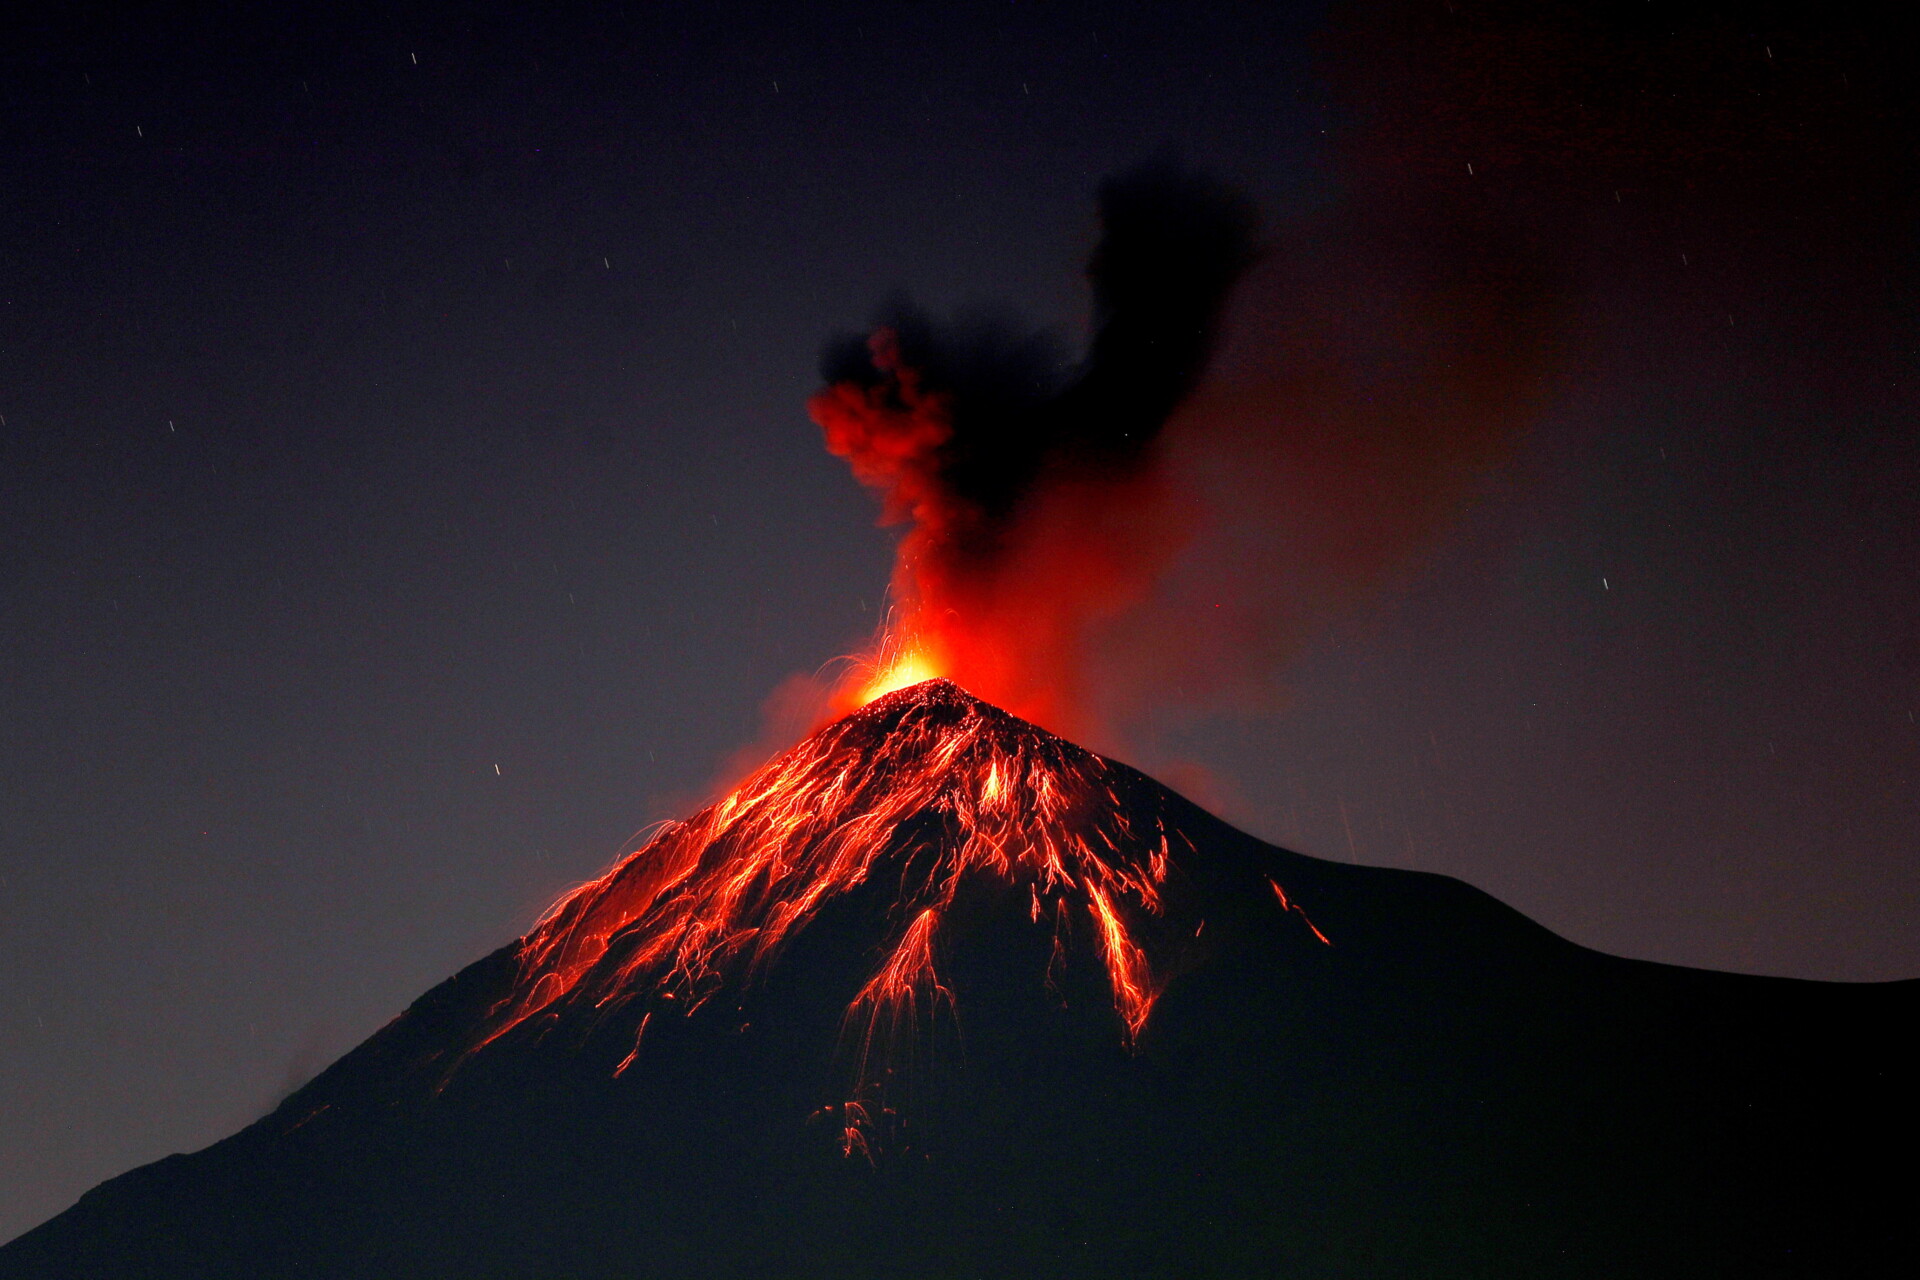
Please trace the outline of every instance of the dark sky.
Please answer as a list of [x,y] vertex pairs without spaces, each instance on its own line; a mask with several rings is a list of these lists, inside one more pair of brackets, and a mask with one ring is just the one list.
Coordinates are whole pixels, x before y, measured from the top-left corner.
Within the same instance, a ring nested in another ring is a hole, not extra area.
[[[1503,447],[1477,454],[1444,518],[1277,650],[1257,709],[1150,697],[1119,748],[1258,834],[1310,854],[1456,874],[1584,945],[1673,963],[1846,981],[1920,975],[1920,455],[1916,451],[1911,92],[1883,59],[1905,34],[1759,6],[1739,16],[1625,5],[1598,25],[1493,12],[1471,41],[1427,38],[1469,5],[1211,7],[1018,4],[871,7],[608,6],[537,20],[511,10],[85,11],[9,35],[0,86],[0,1238],[18,1233],[112,1173],[228,1134],[456,968],[520,932],[561,889],[601,869],[639,826],[695,805],[761,730],[761,703],[787,677],[862,646],[885,592],[892,536],[804,413],[825,339],[864,324],[894,288],[935,309],[994,302],[1084,341],[1097,182],[1166,144],[1251,193],[1288,251],[1250,290],[1224,362],[1242,375],[1282,349],[1296,265],[1329,254],[1317,307],[1362,318],[1456,221],[1440,183],[1483,183],[1512,253],[1479,243],[1449,270],[1524,263],[1550,305],[1551,355],[1517,373],[1538,393]],[[1313,514],[1313,469],[1254,502]],[[1372,220],[1374,238],[1328,242],[1323,228]],[[1286,564],[1287,548],[1264,545],[1235,564]],[[1342,489],[1336,525],[1375,489]]]

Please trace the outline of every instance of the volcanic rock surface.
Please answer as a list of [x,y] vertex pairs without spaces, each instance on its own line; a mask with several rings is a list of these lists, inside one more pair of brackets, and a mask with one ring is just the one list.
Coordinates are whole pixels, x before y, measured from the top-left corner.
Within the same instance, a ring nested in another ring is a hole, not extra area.
[[1320,862],[1250,839],[1149,780],[934,681],[892,694],[818,734],[558,906],[534,932],[452,977],[257,1123],[217,1145],[124,1174],[0,1251],[0,1277],[650,1277],[1885,1276],[1914,1274],[1915,1017],[1920,984],[1834,985],[1691,971],[1608,957],[1566,943],[1480,892],[1445,877]]

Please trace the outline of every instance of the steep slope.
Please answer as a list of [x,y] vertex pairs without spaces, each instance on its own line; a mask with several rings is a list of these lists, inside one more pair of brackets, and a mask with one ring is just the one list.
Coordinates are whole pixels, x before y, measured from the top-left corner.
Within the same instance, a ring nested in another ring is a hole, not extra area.
[[271,1276],[1632,1276],[1908,1274],[1915,1262],[1907,1156],[1916,1133],[1911,1025],[1920,985],[1836,986],[1693,972],[1607,958],[1565,943],[1475,890],[1439,877],[1321,863],[1253,841],[1148,780],[933,681],[891,695],[819,734],[562,902],[532,934],[452,977],[256,1125],[211,1148],[131,1172],[0,1251],[0,1277]]

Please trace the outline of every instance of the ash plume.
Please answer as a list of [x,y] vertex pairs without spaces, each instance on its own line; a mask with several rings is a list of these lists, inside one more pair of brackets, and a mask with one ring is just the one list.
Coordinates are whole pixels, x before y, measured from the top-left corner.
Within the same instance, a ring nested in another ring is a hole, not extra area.
[[1084,360],[1068,365],[1054,339],[993,316],[939,322],[903,300],[889,304],[872,336],[837,338],[822,360],[828,386],[809,405],[831,451],[848,459],[858,479],[881,493],[884,522],[908,524],[893,582],[892,644],[914,653],[926,672],[949,674],[1000,702],[1063,728],[1079,728],[1078,659],[1089,624],[1132,606],[1159,563],[1157,548],[1178,544],[1160,529],[1165,504],[1154,479],[1163,428],[1199,382],[1215,347],[1230,292],[1257,257],[1255,207],[1241,192],[1162,156],[1108,180],[1100,189],[1101,238],[1087,269],[1093,300],[1094,336]]
[[[1094,340],[1076,365],[1049,339],[990,318],[939,322],[902,302],[888,306],[872,336],[833,342],[811,410],[832,449],[882,498],[882,521],[904,525],[874,680],[842,705],[919,676],[944,675],[1019,715],[1107,750],[1125,749],[1121,730],[1161,712],[1276,706],[1278,670],[1330,619],[1409,574],[1564,390],[1636,337],[1603,317],[1622,289],[1645,291],[1647,313],[1755,313],[1807,339],[1779,356],[1804,383],[1859,397],[1821,335],[1879,332],[1906,268],[1853,246],[1910,244],[1911,118],[1886,55],[1825,18],[1771,10],[1744,28],[1726,5],[1670,14],[1466,2],[1445,6],[1387,1],[1336,5],[1319,37],[1315,79],[1328,140],[1314,172],[1326,199],[1270,210],[1256,249],[1252,202],[1229,187],[1159,158],[1100,189],[1101,241],[1089,266]],[[1647,273],[1682,238],[1730,267],[1711,278],[1711,301]],[[1674,329],[1676,361],[1727,340]]]
[[1325,614],[1372,586],[1433,533],[1534,407],[1551,331],[1546,279],[1528,249],[1512,250],[1509,225],[1445,199],[1409,202],[1379,188],[1363,190],[1333,215],[1293,220],[1260,237],[1253,201],[1232,187],[1162,157],[1111,179],[1100,190],[1101,239],[1088,266],[1095,334],[1081,363],[1066,364],[1053,340],[991,317],[939,322],[900,300],[889,305],[871,336],[836,339],[822,364],[828,386],[809,404],[828,444],[882,500],[882,522],[905,525],[891,587],[893,607],[876,665],[914,677],[941,674],[1037,723],[1105,745],[1140,707],[1168,698],[1258,703],[1273,669]]
[[1006,552],[1013,525],[1043,478],[1064,471],[1118,480],[1145,466],[1167,418],[1199,381],[1215,344],[1228,294],[1254,260],[1257,217],[1251,201],[1226,185],[1163,156],[1107,180],[1098,193],[1102,236],[1088,267],[1095,334],[1084,361],[1069,367],[1051,334],[1023,331],[1008,317],[981,316],[942,323],[900,298],[885,307],[874,335],[845,335],[830,343],[821,366],[829,388],[811,404],[832,448],[890,500],[889,514],[933,521],[956,533],[927,549],[972,571],[987,571]]

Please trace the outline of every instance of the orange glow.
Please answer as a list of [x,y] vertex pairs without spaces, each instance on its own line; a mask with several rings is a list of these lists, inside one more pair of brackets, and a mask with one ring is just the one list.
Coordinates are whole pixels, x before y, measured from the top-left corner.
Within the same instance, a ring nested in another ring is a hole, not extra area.
[[1332,946],[1331,941],[1312,921],[1302,907],[1290,899],[1276,881],[1268,879],[1283,912],[1297,914],[1311,932],[1322,944]]
[[881,666],[878,673],[858,691],[856,706],[864,706],[886,695],[922,682],[940,677],[943,673],[931,659],[916,651],[908,651]]
[[1052,477],[1018,514],[993,514],[954,489],[944,475],[954,443],[951,399],[925,388],[920,372],[903,361],[896,335],[884,328],[869,340],[874,365],[887,376],[879,386],[834,383],[808,401],[829,452],[847,459],[857,479],[880,495],[882,524],[904,524],[889,585],[890,610],[875,658],[855,669],[832,702],[841,713],[925,678],[944,677],[1019,717],[1082,740],[1100,740],[1105,728],[1085,676],[1087,645],[1100,629],[1147,599],[1159,574],[1191,536],[1192,517],[1170,499],[1169,483],[1155,468],[1082,480]]
[[1148,974],[1144,953],[1132,940],[1105,893],[1095,885],[1088,890],[1115,990],[1116,1002],[1126,1022],[1130,1036],[1136,1036],[1143,1029],[1156,994]]
[[[964,881],[985,876],[1027,891],[1034,924],[1054,933],[1049,982],[1065,959],[1065,936],[1081,921],[1104,964],[1124,1040],[1131,1044],[1143,1029],[1161,985],[1138,931],[1163,910],[1162,888],[1169,875],[1169,834],[1154,804],[1142,805],[1135,775],[937,680],[883,698],[815,734],[762,768],[703,813],[667,827],[603,876],[562,898],[521,942],[519,981],[495,1012],[480,1047],[566,1006],[605,1009],[637,999],[647,1006],[638,1028],[662,1008],[689,1015],[731,983],[751,982],[828,900],[861,885],[880,884],[891,894],[893,927],[875,968],[848,1005],[842,1034],[854,1067],[849,1096],[841,1107],[844,1151],[872,1154],[895,1062],[953,1001],[935,969],[948,912]],[[633,1050],[616,1070],[624,1073],[645,1050],[637,1033]]]

